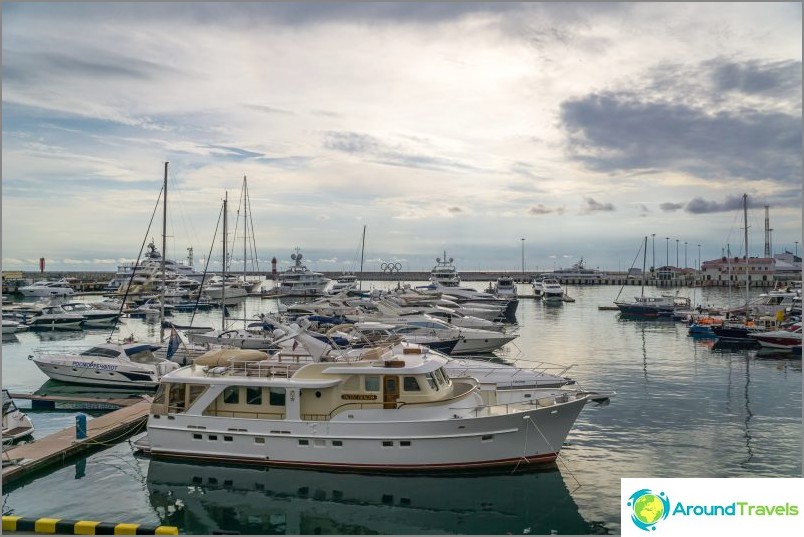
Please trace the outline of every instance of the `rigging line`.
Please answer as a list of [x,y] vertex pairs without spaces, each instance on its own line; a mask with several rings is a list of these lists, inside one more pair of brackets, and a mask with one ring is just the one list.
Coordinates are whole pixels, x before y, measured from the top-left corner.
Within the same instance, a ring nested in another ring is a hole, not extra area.
[[567,463],[562,456],[560,452],[553,447],[537,425],[530,416],[527,416],[527,420],[532,424],[545,442],[548,446],[556,455],[556,460],[561,462],[564,466],[566,470],[575,481],[577,483],[578,487],[583,486],[574,474],[569,468]]
[[204,268],[200,285],[198,289],[198,293],[191,317],[190,322],[190,327],[193,324],[200,300],[203,293],[204,285],[208,272],[208,267],[212,256],[212,252],[217,236],[219,227],[222,219],[223,207],[221,207],[218,220],[216,224],[215,232],[214,232],[209,251]]
[[[126,290],[123,297],[118,315],[115,319],[110,333],[107,339],[109,343],[116,329],[123,311],[129,292],[131,288],[131,284],[136,273],[148,235],[164,191],[164,185],[160,188],[160,192],[145,234],[139,253],[128,282],[126,286]],[[164,258],[165,253],[161,252]]]
[[[643,242],[646,240],[644,239],[640,241],[640,247],[629,269],[628,273],[630,274],[634,266],[643,247]],[[616,302],[619,298],[625,286],[625,283],[623,283],[617,295],[614,300]],[[641,276],[644,280],[645,276],[643,273]],[[627,278],[623,281],[627,283]]]
[[256,245],[255,230],[253,220],[253,211],[251,206],[250,197],[248,193],[248,185],[244,184],[246,195],[245,197],[251,231],[251,235],[252,263],[252,268],[257,272],[259,272],[259,259]]

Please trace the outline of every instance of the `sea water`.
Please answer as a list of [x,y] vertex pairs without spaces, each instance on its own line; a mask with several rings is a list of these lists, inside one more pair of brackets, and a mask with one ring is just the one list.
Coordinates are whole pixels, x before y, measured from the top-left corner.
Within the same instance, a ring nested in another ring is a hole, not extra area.
[[[365,475],[152,460],[137,453],[129,439],[3,488],[3,514],[178,526],[180,533],[238,532],[244,534],[552,534],[620,533],[620,477],[799,477],[802,471],[802,373],[800,357],[747,350],[719,350],[711,340],[689,338],[685,324],[666,320],[631,320],[597,307],[610,304],[621,289],[611,286],[569,286],[568,293],[576,301],[553,306],[522,298],[517,313],[519,337],[496,354],[522,366],[542,362],[554,364],[553,373],[564,369],[582,388],[617,391],[608,406],[587,405],[573,427],[556,463],[540,472],[458,476]],[[108,329],[71,332],[21,333],[2,342],[3,386],[14,392],[30,392],[53,385],[27,357],[40,349],[85,348],[110,336]],[[74,424],[75,411],[29,411],[38,438]],[[157,340],[160,328],[152,321],[127,319],[118,334]],[[277,311],[276,299],[248,298],[244,306],[229,309],[233,318]],[[727,304],[728,296],[725,289],[681,290],[697,303]],[[222,320],[220,310],[197,314],[192,324],[220,328]],[[176,324],[189,324],[190,314],[175,314]],[[622,298],[639,293],[639,287],[626,287]],[[389,288],[388,282],[372,282],[363,287]],[[17,400],[18,406],[30,409],[29,401]],[[520,293],[530,293],[529,286],[519,285]],[[646,293],[658,295],[659,289],[646,289]]]

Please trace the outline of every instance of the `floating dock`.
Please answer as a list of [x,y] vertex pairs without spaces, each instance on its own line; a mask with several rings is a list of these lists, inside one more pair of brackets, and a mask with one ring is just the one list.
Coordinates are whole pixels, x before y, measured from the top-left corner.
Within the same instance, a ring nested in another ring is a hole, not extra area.
[[120,398],[112,398],[85,396],[70,396],[39,394],[30,394],[14,393],[10,395],[12,399],[21,399],[32,400],[32,410],[115,410],[136,404],[143,400],[141,396]]
[[16,445],[3,449],[2,484],[6,486],[15,481],[54,464],[62,463],[69,457],[101,447],[109,446],[143,429],[149,412],[151,400],[143,397],[138,402],[88,421],[86,427],[86,438],[76,439],[76,427],[70,427],[29,443]]

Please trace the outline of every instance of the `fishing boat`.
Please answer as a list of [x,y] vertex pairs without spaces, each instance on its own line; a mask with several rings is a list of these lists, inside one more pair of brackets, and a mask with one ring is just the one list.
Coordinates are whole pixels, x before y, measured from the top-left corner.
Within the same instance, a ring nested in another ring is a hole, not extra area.
[[547,392],[538,399],[515,404],[497,404],[495,390],[480,390],[480,384],[475,378],[452,378],[443,370],[449,359],[415,345],[398,354],[381,347],[353,362],[314,362],[296,368],[291,364],[263,363],[263,352],[239,350],[234,356],[216,350],[163,377],[153,402],[147,424],[147,435],[134,445],[153,456],[177,457],[305,468],[323,468],[363,472],[465,470],[500,467],[529,467],[554,461],[581,410],[595,395],[583,391]]
[[34,426],[29,417],[16,406],[8,390],[2,388],[2,444],[12,443],[29,436],[33,434],[34,430]]

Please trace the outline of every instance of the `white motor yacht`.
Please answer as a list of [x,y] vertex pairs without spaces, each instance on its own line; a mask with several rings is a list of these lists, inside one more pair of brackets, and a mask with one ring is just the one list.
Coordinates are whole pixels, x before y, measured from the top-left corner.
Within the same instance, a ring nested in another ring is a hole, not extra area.
[[41,351],[29,357],[46,375],[52,379],[64,382],[89,385],[124,387],[156,387],[161,376],[179,367],[177,363],[154,356],[154,351],[161,349],[160,345],[139,342],[125,343],[108,342],[94,346],[80,353],[52,353],[48,351]]
[[544,302],[564,302],[564,290],[559,281],[554,278],[546,278],[541,281],[542,287],[542,298]]
[[297,247],[296,252],[290,255],[295,264],[279,274],[276,286],[269,294],[273,296],[319,296],[323,294],[326,287],[330,280],[325,277],[323,273],[312,271],[302,264],[303,255]]
[[134,445],[153,456],[254,463],[265,465],[370,472],[468,470],[499,467],[529,467],[554,461],[581,410],[593,395],[582,391],[544,392],[544,396],[527,402],[504,404],[495,402],[496,390],[480,391],[480,384],[475,378],[451,378],[444,368],[449,359],[415,345],[396,350],[380,347],[352,362],[311,363],[296,367],[263,360],[260,351],[214,351],[163,377],[149,413],[146,436]]
[[61,279],[57,281],[50,281],[46,280],[38,281],[30,285],[21,287],[17,291],[26,297],[64,297],[73,295],[75,291],[70,285],[68,279]]

